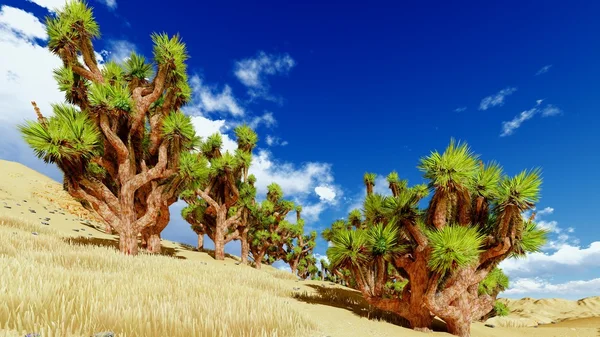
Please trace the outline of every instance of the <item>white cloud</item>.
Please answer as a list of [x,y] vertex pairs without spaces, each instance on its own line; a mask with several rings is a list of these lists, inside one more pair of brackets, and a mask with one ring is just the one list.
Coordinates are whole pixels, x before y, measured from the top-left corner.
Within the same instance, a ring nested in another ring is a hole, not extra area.
[[52,12],[56,12],[56,9],[61,9],[65,4],[66,0],[26,0],[28,1],[36,4],[47,9]]
[[45,25],[41,23],[39,19],[30,13],[14,7],[4,5],[0,7],[0,29],[5,30],[9,30],[13,34],[29,40],[36,39],[46,40],[48,37],[46,32]]
[[262,116],[258,116],[253,118],[249,125],[251,128],[256,129],[259,125],[263,124],[267,127],[272,127],[278,124],[274,117],[272,112],[266,111]]
[[453,111],[458,112],[463,112],[467,110],[467,107],[460,107],[458,108],[457,108]]
[[330,164],[315,162],[308,162],[299,167],[287,162],[279,162],[274,159],[270,151],[262,149],[253,157],[253,162],[250,168],[250,173],[255,175],[257,179],[257,192],[260,196],[266,194],[268,185],[272,182],[279,184],[282,188],[285,195],[301,195],[306,196],[310,194],[316,186],[333,183],[333,177]]
[[596,296],[600,291],[600,278],[597,278],[589,280],[577,280],[554,284],[541,278],[520,278],[511,282],[509,289],[503,292],[502,295],[523,295],[532,296],[529,294],[538,294],[542,296],[554,298],[559,297],[577,299],[590,296]]
[[136,45],[126,40],[109,40],[106,46],[108,55],[110,60],[118,63],[122,63],[126,61],[130,56],[132,52],[137,52]]
[[568,270],[582,270],[592,268],[600,268],[600,241],[590,243],[588,248],[583,248],[566,244],[551,253],[540,252],[528,254],[525,259],[508,259],[501,262],[500,267],[511,277],[533,277],[543,275],[551,275],[558,272],[564,273]]
[[320,214],[326,209],[326,205],[322,202],[311,204],[306,204],[302,205],[302,216],[305,221],[309,223],[315,222],[319,220]]
[[562,113],[562,110],[561,110],[555,106],[548,104],[542,111],[542,116],[545,117],[554,116]]
[[245,112],[243,108],[239,104],[237,100],[233,95],[232,90],[227,84],[220,93],[214,88],[204,85],[201,78],[198,76],[193,76],[190,80],[190,85],[196,98],[196,103],[193,107],[203,114],[207,112],[212,112],[216,111],[221,112],[227,112],[234,116],[243,116]]
[[539,75],[546,73],[547,73],[552,66],[553,65],[547,65],[543,67],[535,74],[536,76]]
[[229,136],[226,132],[228,129],[228,127],[225,120],[211,120],[202,116],[191,116],[191,120],[194,127],[197,135],[203,138],[203,140],[216,133],[221,134],[223,143],[222,148],[222,152],[228,151],[233,154],[237,148],[237,143],[232,139]]
[[537,211],[536,215],[537,217],[545,215],[552,214],[554,212],[554,208],[550,207],[547,207],[539,211]]
[[510,95],[518,89],[514,87],[508,87],[504,89],[495,94],[485,97],[480,103],[479,110],[486,110],[492,107],[497,106],[503,106],[505,97]]
[[253,58],[248,58],[236,62],[234,68],[234,73],[240,82],[249,88],[248,92],[251,97],[261,97],[270,99],[268,92],[269,90],[269,84],[267,80],[267,76],[286,74],[295,66],[295,62],[289,54],[282,54],[278,55],[270,54],[261,51]]
[[280,139],[280,138],[275,136],[269,135],[267,135],[265,139],[266,142],[268,146],[275,146],[279,145],[280,146],[284,146],[288,145],[288,142]]
[[539,107],[543,100],[536,100],[536,106],[531,109],[522,112],[518,115],[514,117],[511,121],[502,122],[502,133],[499,135],[502,137],[512,135],[516,129],[517,129],[526,121],[533,118],[536,114],[541,113],[543,117],[555,116],[563,112],[558,108],[550,104],[546,105],[543,109]]
[[320,197],[320,200],[324,201],[333,202],[336,196],[336,192],[333,188],[326,186],[318,186],[314,189],[316,194]]

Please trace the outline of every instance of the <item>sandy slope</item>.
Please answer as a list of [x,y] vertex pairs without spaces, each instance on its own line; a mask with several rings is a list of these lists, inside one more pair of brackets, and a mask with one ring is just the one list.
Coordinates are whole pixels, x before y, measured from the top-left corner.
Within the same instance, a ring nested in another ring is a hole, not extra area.
[[[37,172],[17,163],[0,160],[0,216],[6,215],[20,217],[32,222],[39,223],[46,222],[65,236],[94,238],[116,240],[115,236],[104,234],[101,223],[64,192],[61,185]],[[505,300],[513,312],[508,317],[491,319],[488,323],[495,324],[495,328],[485,327],[483,323],[473,323],[472,336],[493,337],[526,336],[530,337],[569,336],[577,337],[600,336],[600,296],[576,301],[553,299],[536,300],[527,298],[519,300]],[[358,305],[343,305],[327,302],[310,300],[310,296],[321,293],[337,293],[344,297],[360,299],[359,294],[352,290],[325,282],[307,281],[289,281],[290,291],[308,294],[300,300],[289,298],[302,311],[311,317],[318,325],[321,336],[398,336],[417,337],[423,334],[383,321],[372,320],[363,317]],[[163,240],[163,246],[178,256],[183,256],[189,259],[199,259],[211,264],[221,263],[234,264],[235,259],[227,259],[223,262],[216,262],[208,254],[195,252],[185,249],[177,243]],[[0,336],[12,336],[6,332],[0,330]],[[436,332],[432,334],[450,336],[442,332]],[[271,267],[266,266],[262,272],[268,272]],[[533,326],[545,323],[537,328]]]

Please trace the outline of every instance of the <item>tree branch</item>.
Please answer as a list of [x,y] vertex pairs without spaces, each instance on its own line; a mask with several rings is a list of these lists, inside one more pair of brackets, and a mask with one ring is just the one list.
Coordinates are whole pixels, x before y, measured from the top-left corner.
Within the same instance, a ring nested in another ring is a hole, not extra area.
[[108,116],[103,113],[100,117],[100,126],[104,134],[109,142],[113,147],[116,151],[119,164],[122,165],[127,160],[129,152],[127,148],[123,142],[116,134],[111,128],[109,123]]

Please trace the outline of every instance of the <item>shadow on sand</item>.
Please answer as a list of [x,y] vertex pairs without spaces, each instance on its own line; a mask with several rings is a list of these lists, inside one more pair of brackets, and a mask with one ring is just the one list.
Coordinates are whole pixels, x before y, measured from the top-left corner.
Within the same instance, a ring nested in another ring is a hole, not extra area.
[[[72,245],[88,245],[104,247],[109,247],[118,250],[119,248],[119,244],[117,239],[110,239],[91,237],[78,237],[76,238],[64,238],[64,241]],[[177,250],[173,248],[162,246],[160,255],[167,256],[179,259],[186,259],[185,257],[177,255]],[[138,242],[138,247],[140,250],[140,252],[145,252],[145,250],[141,248],[141,246]]]
[[[359,292],[339,287],[309,284],[305,285],[316,290],[316,293],[310,294],[306,292],[302,293],[294,293],[293,298],[307,303],[325,305],[348,310],[361,317],[364,317],[368,319],[384,321],[389,323],[407,328],[410,328],[409,322],[405,319],[395,314],[378,309],[368,304]],[[433,331],[447,332],[446,327],[444,322],[435,317],[433,325]]]

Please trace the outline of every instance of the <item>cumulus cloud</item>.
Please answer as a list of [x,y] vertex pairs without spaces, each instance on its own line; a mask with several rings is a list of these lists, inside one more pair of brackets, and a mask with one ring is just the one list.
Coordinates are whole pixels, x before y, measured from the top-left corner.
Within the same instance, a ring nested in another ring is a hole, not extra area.
[[46,32],[45,25],[41,23],[39,19],[30,13],[14,7],[4,5],[0,7],[0,29],[9,31],[13,34],[26,40],[39,39],[46,40],[48,37]]
[[204,141],[210,136],[218,132],[221,135],[223,143],[222,147],[222,151],[228,151],[233,154],[237,148],[237,144],[236,141],[230,138],[227,132],[229,130],[229,126],[227,125],[225,120],[212,120],[202,116],[191,116],[191,120],[197,135],[201,137]]
[[497,93],[493,95],[488,96],[482,99],[480,103],[479,110],[486,110],[492,107],[498,106],[502,106],[504,104],[505,98],[515,92],[518,89],[514,87],[508,87],[501,90]]
[[52,12],[55,12],[57,8],[58,9],[62,8],[67,0],[28,0],[26,1],[31,2],[37,4],[38,6],[43,7]]
[[319,200],[331,202],[335,200],[336,195],[336,191],[332,188],[327,186],[318,186],[314,188],[315,192],[319,197],[321,199]]
[[539,70],[538,71],[535,75],[540,75],[548,72],[552,66],[553,65],[547,65],[545,66],[544,66]]
[[555,116],[563,112],[558,108],[550,104],[547,105],[543,108],[539,108],[543,100],[536,100],[536,106],[528,110],[522,112],[511,120],[502,122],[502,131],[500,135],[502,137],[508,136],[513,134],[515,130],[519,128],[524,122],[533,118],[537,114],[541,113],[543,117]]
[[248,94],[252,97],[260,97],[268,99],[272,99],[269,94],[269,85],[267,77],[275,75],[286,75],[296,64],[289,54],[270,54],[260,51],[255,57],[244,59],[235,63],[234,69],[234,73],[238,80],[248,88]]
[[190,80],[190,85],[193,91],[194,97],[194,105],[189,109],[193,109],[202,114],[209,112],[224,112],[229,113],[234,116],[243,116],[245,112],[234,96],[231,88],[227,85],[220,91],[213,87],[204,84],[202,79],[198,76],[193,76]]

